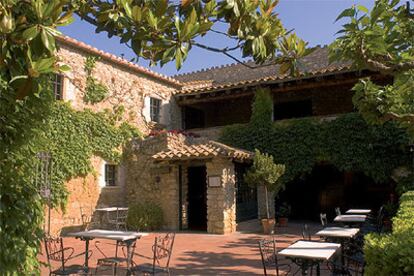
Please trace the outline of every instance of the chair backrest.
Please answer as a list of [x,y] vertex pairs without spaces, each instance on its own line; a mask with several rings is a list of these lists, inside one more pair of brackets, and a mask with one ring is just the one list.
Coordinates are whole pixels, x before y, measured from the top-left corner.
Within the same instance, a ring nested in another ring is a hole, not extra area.
[[276,275],[279,275],[279,273],[277,255],[277,251],[276,242],[274,238],[270,240],[263,240],[259,241],[259,247],[263,266],[264,274],[265,276],[268,275],[267,272],[267,268],[273,267],[276,271]]
[[164,236],[159,236],[155,238],[155,241],[152,249],[153,251],[153,271],[155,274],[155,266],[158,265],[158,266],[163,268],[168,269],[172,253],[175,237],[175,233],[168,233]]
[[304,240],[309,240],[310,242],[311,238],[311,237],[308,225],[306,224],[305,223],[302,227],[302,236]]
[[118,221],[118,209],[115,211],[106,211],[107,222],[112,224],[116,224]]
[[117,221],[120,222],[125,222],[127,218],[128,212],[127,210],[120,210],[118,207],[117,210]]
[[92,219],[93,212],[92,208],[85,207],[81,206],[80,209],[82,223],[83,225],[87,225],[87,224],[91,223]]
[[336,215],[339,216],[341,215],[341,212],[339,207],[336,207],[335,210]]
[[377,217],[376,224],[377,230],[378,232],[382,232],[383,228],[384,211],[384,207],[382,206],[381,206],[378,212]]
[[326,227],[328,223],[327,221],[327,217],[326,213],[320,213],[320,217],[321,225],[324,227]]
[[62,268],[64,268],[65,259],[64,252],[63,239],[60,237],[45,237],[44,240],[46,255],[49,267],[51,270],[51,265],[50,260],[54,261],[59,262]]

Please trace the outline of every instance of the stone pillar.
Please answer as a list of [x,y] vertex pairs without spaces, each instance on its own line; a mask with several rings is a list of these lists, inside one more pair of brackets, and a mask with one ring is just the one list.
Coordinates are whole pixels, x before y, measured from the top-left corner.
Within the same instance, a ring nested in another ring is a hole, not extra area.
[[224,234],[232,233],[236,231],[236,200],[235,177],[234,165],[231,160],[217,157],[206,164],[207,170],[207,182],[209,176],[219,176],[221,180],[221,187],[207,187],[207,233]]
[[[266,218],[267,214],[266,213],[266,208],[265,191],[264,186],[261,185],[257,187],[257,191],[258,211],[258,217],[259,219]],[[274,192],[268,191],[268,197],[269,209],[270,217],[273,218],[275,217],[275,197]]]

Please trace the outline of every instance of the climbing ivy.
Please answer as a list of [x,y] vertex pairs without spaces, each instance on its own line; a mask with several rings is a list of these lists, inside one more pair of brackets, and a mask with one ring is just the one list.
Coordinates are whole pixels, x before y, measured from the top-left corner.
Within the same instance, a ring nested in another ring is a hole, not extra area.
[[140,136],[139,130],[125,122],[120,123],[114,119],[114,115],[108,111],[105,111],[96,113],[88,109],[81,111],[76,111],[66,102],[56,102],[51,109],[51,115],[47,123],[46,130],[44,134],[44,141],[39,149],[51,152],[53,159],[53,164],[54,168],[53,173],[53,203],[64,205],[66,198],[66,191],[64,182],[74,177],[80,176],[84,176],[94,171],[90,162],[91,156],[99,156],[106,160],[116,163],[120,161],[121,153],[121,148],[130,138]]
[[95,56],[88,56],[85,61],[84,68],[85,73],[86,71],[86,84],[84,98],[85,103],[95,104],[101,102],[107,97],[108,93],[108,88],[101,82],[96,79],[93,75],[93,70],[96,65],[96,61],[100,59]]
[[258,90],[253,105],[253,113],[251,122],[246,125],[238,124],[230,126],[224,128],[220,138],[222,142],[238,147],[250,150],[258,149],[274,156],[275,163],[286,164],[285,174],[279,179],[285,184],[297,178],[310,173],[315,165],[321,162],[328,162],[343,171],[357,171],[371,177],[377,182],[384,182],[390,179],[393,170],[402,165],[409,164],[409,157],[406,147],[408,143],[408,137],[406,132],[395,124],[390,122],[380,126],[368,125],[360,115],[354,113],[341,115],[332,120],[324,120],[316,118],[308,118],[287,120],[273,123],[269,112],[272,102],[268,91]]
[[[115,162],[121,159],[121,148],[130,138],[141,135],[136,128],[120,120],[123,115],[108,110],[96,113],[88,109],[78,111],[72,108],[68,102],[54,101],[48,80],[46,76],[40,83],[39,89],[42,93],[35,93],[35,97],[27,97],[16,104],[9,103],[15,101],[14,94],[0,93],[0,120],[6,120],[8,124],[0,124],[0,145],[4,150],[0,152],[0,239],[2,244],[1,257],[0,275],[11,275],[3,271],[14,271],[16,275],[34,275],[39,267],[37,256],[42,234],[41,227],[44,215],[42,201],[34,180],[37,159],[35,154],[40,151],[49,151],[53,157],[52,186],[52,206],[64,208],[67,197],[67,192],[64,183],[68,180],[94,172],[90,162],[93,155]],[[42,121],[36,116],[42,116]]]

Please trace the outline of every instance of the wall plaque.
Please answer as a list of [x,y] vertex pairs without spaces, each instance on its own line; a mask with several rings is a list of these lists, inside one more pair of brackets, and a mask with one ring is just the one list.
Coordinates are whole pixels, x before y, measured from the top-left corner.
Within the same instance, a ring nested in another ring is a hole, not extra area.
[[209,176],[208,179],[208,183],[209,187],[219,187],[223,186],[221,184],[221,177],[218,175],[214,176]]

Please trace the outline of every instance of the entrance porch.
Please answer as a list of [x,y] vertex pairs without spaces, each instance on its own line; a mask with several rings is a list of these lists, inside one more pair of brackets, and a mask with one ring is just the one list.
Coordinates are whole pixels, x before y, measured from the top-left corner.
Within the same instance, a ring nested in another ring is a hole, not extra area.
[[244,150],[233,148],[217,142],[178,134],[165,133],[136,143],[131,147],[131,151],[128,156],[127,169],[128,180],[127,178],[128,204],[151,201],[160,205],[164,214],[164,229],[173,230],[185,230],[200,231],[217,234],[228,234],[236,231],[237,222],[258,217],[257,191],[247,186],[243,180],[243,176],[252,159],[252,153]]

